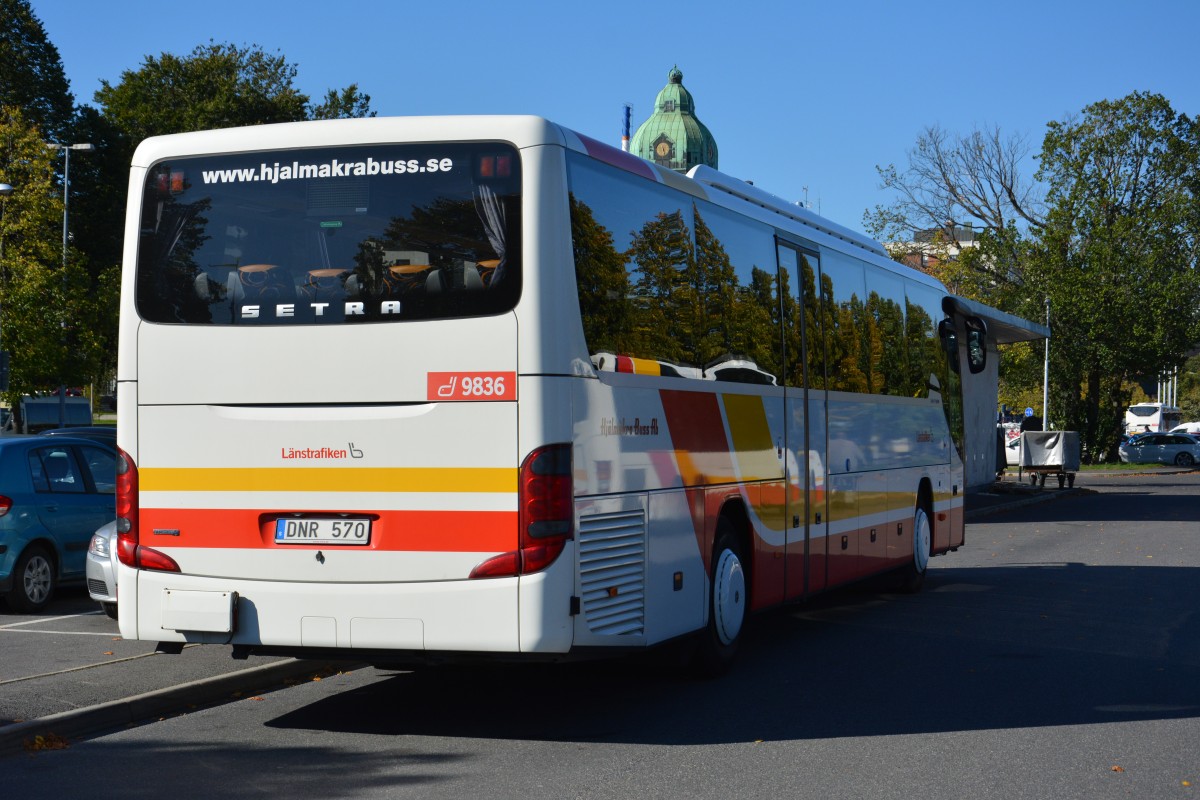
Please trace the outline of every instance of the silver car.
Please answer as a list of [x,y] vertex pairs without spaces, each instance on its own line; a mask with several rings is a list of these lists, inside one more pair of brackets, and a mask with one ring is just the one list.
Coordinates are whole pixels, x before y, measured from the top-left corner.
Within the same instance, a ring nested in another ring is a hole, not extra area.
[[1021,437],[1017,436],[1007,441],[1005,445],[1006,464],[1010,466],[1020,466],[1020,449]]
[[1127,463],[1155,463],[1172,464],[1180,466],[1194,466],[1200,459],[1200,440],[1187,434],[1153,433],[1137,437],[1119,447],[1119,456],[1121,461]]
[[104,525],[95,532],[90,541],[86,558],[85,570],[87,587],[90,597],[98,602],[110,618],[117,619],[117,601],[116,568],[117,557],[116,542],[116,520]]

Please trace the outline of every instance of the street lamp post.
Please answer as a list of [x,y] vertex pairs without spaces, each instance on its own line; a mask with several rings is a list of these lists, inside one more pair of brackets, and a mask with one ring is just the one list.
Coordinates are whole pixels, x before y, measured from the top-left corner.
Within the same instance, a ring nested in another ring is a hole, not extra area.
[[[64,315],[61,322],[62,344],[66,345],[66,328],[65,305],[67,282],[67,275],[66,271],[68,255],[69,238],[68,234],[69,216],[69,163],[70,151],[92,151],[96,147],[90,143],[62,144],[49,143],[50,148],[64,151],[63,200],[64,204],[62,234],[62,254],[64,301],[62,313]],[[59,385],[59,427],[65,427],[66,413],[66,389],[65,380]]]
[[[1044,370],[1043,393],[1043,430],[1049,430],[1048,405],[1049,352],[1049,342],[1050,340],[1048,332],[1044,347]],[[1045,297],[1046,321],[1046,326],[1048,330],[1050,326],[1050,299]]]

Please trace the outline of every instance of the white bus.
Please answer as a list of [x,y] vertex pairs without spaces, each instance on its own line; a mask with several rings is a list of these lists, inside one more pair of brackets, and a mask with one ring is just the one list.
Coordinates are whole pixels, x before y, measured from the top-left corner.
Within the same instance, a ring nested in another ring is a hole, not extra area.
[[1126,433],[1130,435],[1151,432],[1170,432],[1182,422],[1182,412],[1180,408],[1155,402],[1146,402],[1133,405],[1127,408],[1125,419]]
[[888,570],[918,587],[931,556],[963,544],[962,404],[958,341],[971,330],[941,285],[888,259],[879,244],[709,168],[678,175],[537,117],[450,117],[323,121],[184,134],[146,140],[132,166],[121,312],[118,404],[122,475],[118,494],[120,633],[177,651],[187,642],[230,643],[236,658],[253,652],[392,663],[486,655],[558,658],[694,638],[701,667],[722,670],[737,648],[745,615]]

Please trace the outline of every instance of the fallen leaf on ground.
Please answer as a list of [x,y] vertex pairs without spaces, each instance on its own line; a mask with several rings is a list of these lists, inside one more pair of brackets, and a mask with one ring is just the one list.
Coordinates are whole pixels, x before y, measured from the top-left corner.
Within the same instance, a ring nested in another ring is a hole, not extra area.
[[53,733],[49,733],[43,736],[39,735],[32,740],[25,740],[23,744],[26,750],[32,751],[55,750],[66,749],[69,745],[68,741],[63,737]]

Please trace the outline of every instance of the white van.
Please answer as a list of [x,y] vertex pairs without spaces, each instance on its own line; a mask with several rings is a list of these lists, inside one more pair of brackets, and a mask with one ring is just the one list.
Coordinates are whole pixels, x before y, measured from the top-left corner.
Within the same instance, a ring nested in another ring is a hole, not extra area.
[[1170,433],[1184,433],[1200,435],[1200,422],[1188,422],[1171,429]]

